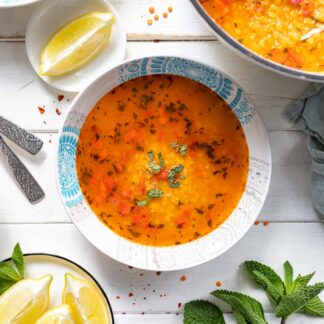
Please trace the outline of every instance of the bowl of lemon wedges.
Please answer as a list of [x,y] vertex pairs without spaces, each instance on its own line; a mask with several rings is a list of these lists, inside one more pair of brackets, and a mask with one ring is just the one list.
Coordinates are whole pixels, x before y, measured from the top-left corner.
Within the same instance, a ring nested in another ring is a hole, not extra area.
[[45,82],[58,89],[71,92],[79,92],[102,74],[123,61],[126,49],[126,35],[120,19],[116,11],[111,4],[104,0],[94,0],[90,1],[78,0],[55,0],[53,1],[46,1],[37,8],[29,20],[26,31],[26,51],[31,64],[35,71]]
[[21,323],[52,324],[56,323],[73,324],[92,323],[109,324],[114,323],[113,314],[108,299],[103,290],[93,276],[79,265],[65,258],[59,256],[47,254],[23,254],[18,243],[13,250],[12,257],[0,263],[0,323]]

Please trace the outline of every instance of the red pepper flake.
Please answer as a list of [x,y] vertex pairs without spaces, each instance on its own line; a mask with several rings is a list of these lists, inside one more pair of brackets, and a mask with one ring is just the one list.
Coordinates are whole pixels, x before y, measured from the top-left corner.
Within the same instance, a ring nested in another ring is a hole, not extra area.
[[128,266],[129,269],[133,269],[133,267],[132,266]]
[[222,282],[221,281],[217,281],[216,284],[217,287],[221,287],[222,286]]
[[50,145],[52,142],[50,139],[49,141]]
[[179,302],[178,305],[179,310],[182,306],[182,303]]
[[162,275],[161,274],[161,271],[157,271],[156,274],[158,276]]
[[62,101],[64,99],[64,95],[58,95],[57,97],[58,101]]
[[144,315],[146,313],[142,312],[141,315]]
[[57,115],[61,115],[61,110],[60,112],[59,108],[56,108],[56,113]]
[[158,39],[153,40],[154,43],[159,43],[161,41]]
[[253,224],[258,225],[261,223],[259,221],[254,221],[256,222]]
[[45,112],[45,106],[41,107],[42,106],[38,106],[38,111],[39,109],[40,114],[44,114]]
[[116,299],[120,299],[120,296],[116,296]]
[[183,276],[181,276],[180,280],[183,282],[187,280],[187,278],[184,274]]
[[264,221],[263,224],[265,226],[267,226],[271,223],[268,221]]
[[131,297],[135,295],[131,292],[129,292],[128,296]]

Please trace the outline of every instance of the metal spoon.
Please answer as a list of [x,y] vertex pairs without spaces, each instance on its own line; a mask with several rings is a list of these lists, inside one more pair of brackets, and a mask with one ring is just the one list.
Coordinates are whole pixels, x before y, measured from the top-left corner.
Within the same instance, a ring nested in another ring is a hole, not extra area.
[[19,185],[22,190],[30,203],[34,204],[40,201],[45,195],[43,190],[22,162],[18,158],[15,154],[5,142],[0,135],[0,149],[4,155],[7,163]]
[[322,25],[316,28],[314,28],[308,32],[308,33],[301,37],[300,41],[304,41],[306,40],[312,36],[321,32],[324,31],[324,25]]
[[16,125],[4,118],[0,116],[0,132],[12,141],[28,152],[33,155],[37,154],[41,149],[43,145],[43,141],[38,138],[20,127]]

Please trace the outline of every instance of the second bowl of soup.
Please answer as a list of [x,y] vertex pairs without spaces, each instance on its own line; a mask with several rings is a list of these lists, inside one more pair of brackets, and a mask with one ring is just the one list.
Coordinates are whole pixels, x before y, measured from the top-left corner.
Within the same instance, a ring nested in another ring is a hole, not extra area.
[[207,261],[223,253],[242,237],[255,220],[264,202],[269,186],[271,167],[270,149],[266,131],[258,113],[242,88],[222,72],[200,63],[176,57],[153,57],[127,62],[117,67],[97,80],[76,98],[60,135],[58,157],[58,181],[63,202],[77,227],[100,250],[119,261],[140,268],[152,270],[171,270],[187,268]]

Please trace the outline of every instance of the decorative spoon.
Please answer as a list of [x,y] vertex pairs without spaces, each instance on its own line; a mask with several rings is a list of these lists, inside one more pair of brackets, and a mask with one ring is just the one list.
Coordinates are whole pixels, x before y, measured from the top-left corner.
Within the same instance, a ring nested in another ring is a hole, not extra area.
[[45,195],[43,190],[24,165],[18,158],[15,154],[5,142],[0,135],[0,149],[4,155],[7,163],[19,185],[30,203],[34,204],[40,201]]
[[41,149],[43,145],[43,141],[38,138],[20,127],[0,116],[0,132],[6,137],[15,143],[28,152],[33,155],[37,154]]

